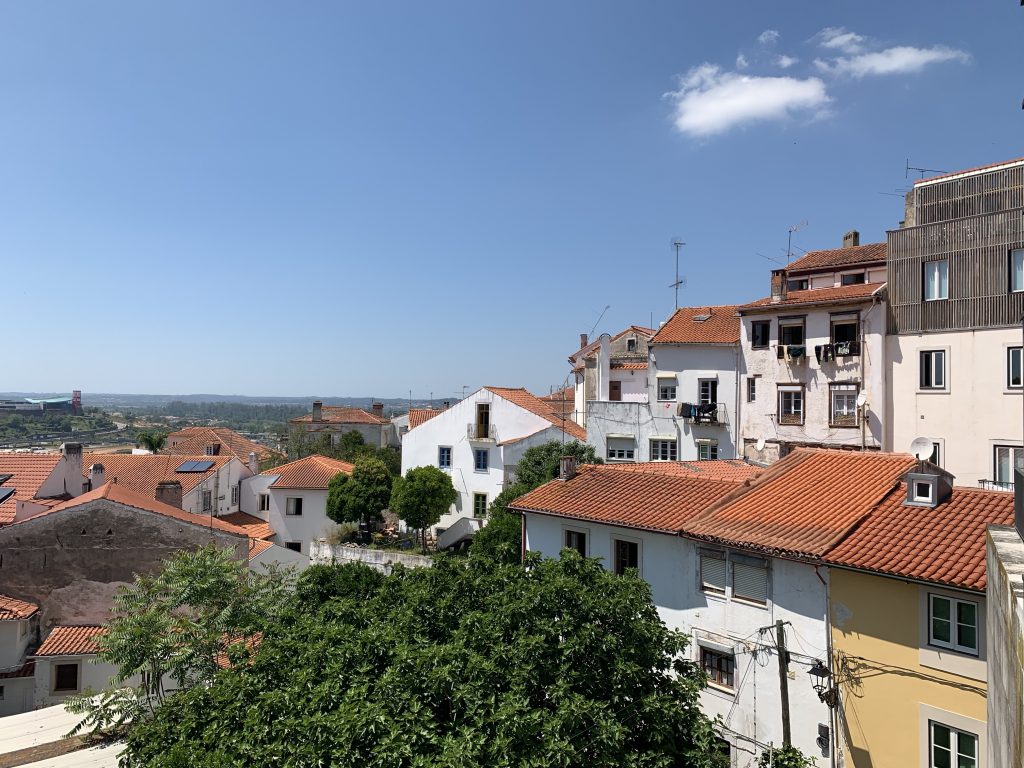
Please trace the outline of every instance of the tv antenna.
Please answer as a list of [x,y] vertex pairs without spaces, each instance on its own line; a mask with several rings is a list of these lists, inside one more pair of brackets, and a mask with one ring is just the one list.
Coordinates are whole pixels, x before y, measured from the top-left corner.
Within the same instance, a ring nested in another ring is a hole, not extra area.
[[911,170],[919,172],[920,174],[919,178],[923,178],[926,173],[946,173],[942,170],[911,166],[909,164],[909,158],[907,158],[905,168],[905,178],[909,178],[909,173]]
[[675,251],[675,281],[669,287],[674,288],[675,296],[675,309],[679,309],[678,296],[678,291],[680,286],[685,287],[687,283],[685,278],[680,278],[679,271],[679,259],[681,248],[686,244],[678,236],[672,239],[671,244]]
[[597,320],[591,330],[588,338],[592,337],[595,331],[604,315],[611,306],[607,304],[600,314]]
[[794,225],[790,226],[787,230],[788,234],[787,249],[787,266],[792,258],[792,237],[793,233],[800,231],[808,226],[809,222],[805,219]]

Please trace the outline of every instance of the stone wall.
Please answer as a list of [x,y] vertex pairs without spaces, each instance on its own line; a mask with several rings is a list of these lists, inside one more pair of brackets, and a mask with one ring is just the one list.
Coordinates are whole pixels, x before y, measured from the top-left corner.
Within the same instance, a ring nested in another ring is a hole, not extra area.
[[359,562],[389,575],[396,563],[408,568],[431,567],[433,561],[431,557],[415,554],[342,545],[332,545],[324,540],[319,540],[312,543],[310,551],[310,561],[312,565],[343,564],[353,562]]
[[988,768],[1018,768],[1024,764],[1024,581],[1024,542],[1014,527],[990,526],[988,530],[987,553],[987,631],[988,685]]

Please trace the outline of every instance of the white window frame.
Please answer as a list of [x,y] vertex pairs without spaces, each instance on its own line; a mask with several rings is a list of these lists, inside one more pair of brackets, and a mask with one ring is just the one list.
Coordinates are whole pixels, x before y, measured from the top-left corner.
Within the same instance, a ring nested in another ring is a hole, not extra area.
[[231,505],[234,506],[238,505],[240,496],[240,487],[236,484],[231,487]]
[[717,398],[718,382],[717,378],[703,378],[698,380],[698,400],[699,404],[706,405],[717,404]]
[[929,504],[934,503],[935,495],[935,485],[934,481],[918,479],[911,479],[912,489],[912,501]]
[[[1019,390],[1024,389],[1024,347],[1018,346],[1009,346],[1007,352],[1006,388],[1009,390]],[[1016,358],[1017,374],[1019,383],[1013,384],[1013,378],[1014,358]]]
[[944,451],[944,440],[933,440],[932,443],[933,451],[929,459],[931,463],[939,467],[943,467],[942,463]]
[[[650,439],[650,461],[678,461],[678,441],[674,439]],[[666,457],[662,457],[663,453]]]
[[609,441],[606,445],[606,460],[610,462],[635,462],[636,449],[635,440],[632,445],[621,445],[621,447],[612,447],[610,440],[617,440],[623,443],[627,442],[626,438],[605,438]]
[[[451,469],[452,465],[452,446],[438,446],[438,467],[441,469]],[[447,451],[447,463],[442,463],[442,456],[444,451]]]
[[677,394],[677,381],[674,379],[660,379],[657,381],[658,391],[658,401],[667,402],[676,400]]
[[710,439],[697,439],[695,442],[698,454],[697,459],[700,461],[705,461],[718,460],[718,441]]
[[[484,473],[488,472],[490,467],[489,462],[489,449],[478,449],[474,449],[474,472],[480,473]],[[479,459],[482,454],[484,458],[483,466],[481,469],[481,463]]]
[[922,295],[924,301],[940,301],[949,299],[949,288],[948,271],[949,263],[948,259],[941,259],[924,262],[923,267],[923,291]]
[[746,397],[746,402],[756,402],[757,386],[757,381],[759,377],[755,376],[747,376]]
[[[782,346],[797,345],[806,345],[807,341],[806,320],[805,316],[797,318],[780,318],[778,323],[779,325],[778,343]],[[801,341],[797,342],[791,341],[785,341],[785,330],[791,328],[797,327],[801,328]]]
[[[947,353],[945,349],[919,350],[919,370],[918,383],[920,391],[945,391],[947,382],[946,369]],[[930,374],[930,384],[925,384],[925,375],[926,371]],[[940,373],[941,381],[937,382],[936,373]],[[942,364],[937,364],[935,360],[940,360]]]
[[[960,766],[963,757],[968,757],[972,759],[974,768],[981,768],[984,757],[980,752],[982,741],[978,734],[960,729],[935,720],[929,720],[928,727],[928,752],[926,765],[930,768],[938,768],[938,764],[935,759],[935,751],[937,747],[935,743],[934,732],[935,726],[939,726],[949,731],[950,735],[950,748],[938,747],[941,751],[949,753],[949,766]],[[973,756],[961,754],[961,737],[966,737],[974,741]]]
[[[981,607],[977,601],[965,600],[944,594],[928,593],[928,641],[929,645],[950,650],[969,656],[976,657],[980,656],[981,630]],[[958,618],[958,608],[961,604],[970,605],[974,612],[974,623],[975,647],[966,646],[959,643]],[[950,641],[946,641],[936,638],[934,631],[934,603],[941,600],[949,604]]]
[[269,511],[270,507],[270,493],[260,493],[258,496],[258,511]]
[[[829,420],[830,426],[842,428],[859,427],[859,408],[856,401],[859,394],[859,386],[854,384],[831,384],[829,388]],[[843,413],[838,413],[836,406],[839,399],[846,402]],[[841,423],[839,419],[846,418],[852,416],[853,423]]]
[[303,515],[302,506],[303,508],[303,497],[286,497],[285,514],[286,516],[299,517]]
[[[1014,483],[1015,479],[1014,470],[1017,465],[1018,460],[1018,456],[1024,454],[1024,447],[1005,444],[997,444],[993,446],[993,481],[1004,483]],[[1001,478],[999,470],[1001,464],[999,457],[1001,451],[1007,451],[1009,462],[1009,476]]]
[[[805,420],[805,391],[803,385],[777,385],[778,389],[777,412],[777,423],[782,426],[799,426],[804,424]],[[795,415],[796,410],[794,414],[786,414],[784,407],[785,397],[787,395],[799,395],[799,421],[795,423],[783,421],[783,417],[787,415]]]
[[[1009,287],[1011,293],[1024,292],[1024,248],[1020,248],[1011,250],[1009,256]],[[1018,270],[1017,266],[1018,261],[1021,265]],[[1018,276],[1020,277],[1020,281],[1014,280]]]

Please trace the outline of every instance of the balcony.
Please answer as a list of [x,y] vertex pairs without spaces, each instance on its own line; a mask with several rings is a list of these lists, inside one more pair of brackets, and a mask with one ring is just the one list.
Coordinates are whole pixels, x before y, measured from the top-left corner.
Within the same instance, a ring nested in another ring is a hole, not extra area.
[[677,409],[678,415],[685,420],[697,424],[724,425],[728,424],[725,403],[680,403]]
[[999,481],[983,479],[978,481],[979,483],[979,487],[986,490],[993,490],[1013,493],[1014,489],[1014,483],[1012,482]]
[[775,347],[778,359],[793,363],[800,363],[806,360],[809,355],[813,354],[819,364],[831,360],[838,360],[842,358],[857,357],[861,356],[861,343],[857,341],[848,341],[818,344],[812,346],[791,344],[787,345],[780,344]]
[[471,441],[486,442],[497,442],[497,436],[495,426],[492,424],[467,423],[467,439]]

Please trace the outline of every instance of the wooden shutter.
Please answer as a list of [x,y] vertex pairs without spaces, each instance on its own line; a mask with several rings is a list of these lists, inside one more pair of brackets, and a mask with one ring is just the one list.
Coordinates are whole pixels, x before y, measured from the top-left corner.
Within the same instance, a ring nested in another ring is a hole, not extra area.
[[757,602],[766,603],[768,590],[767,583],[767,568],[763,566],[751,565],[746,563],[733,561],[733,596]]

